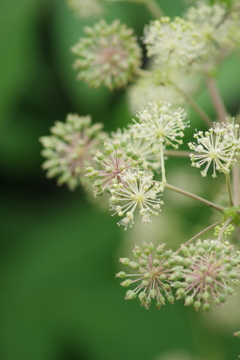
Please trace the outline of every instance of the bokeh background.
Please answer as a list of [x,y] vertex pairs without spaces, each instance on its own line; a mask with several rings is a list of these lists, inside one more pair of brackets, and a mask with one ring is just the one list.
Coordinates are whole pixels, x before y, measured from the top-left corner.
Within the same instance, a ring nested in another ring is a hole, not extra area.
[[[110,216],[109,211],[89,200],[80,188],[71,193],[66,187],[56,187],[55,179],[47,180],[41,168],[42,161],[39,137],[49,134],[49,129],[56,120],[64,121],[67,113],[90,114],[95,122],[104,122],[107,132],[130,123],[132,116],[129,111],[125,91],[91,90],[83,83],[76,81],[76,73],[72,69],[74,57],[69,50],[83,34],[83,26],[94,23],[97,19],[85,20],[77,19],[62,0],[0,0],[0,179],[1,183],[0,296],[0,343],[0,359],[9,360],[190,360],[223,360],[236,359],[240,351],[240,341],[232,336],[233,331],[240,330],[239,296],[235,296],[223,307],[204,315],[178,303],[174,306],[168,304],[159,311],[153,307],[148,311],[140,307],[137,301],[124,301],[125,290],[119,286],[115,275],[121,268],[117,261],[120,256],[129,256],[135,242],[139,245],[143,241],[165,242],[174,248],[217,219],[211,210],[197,203],[166,191],[164,198],[165,204],[161,216],[146,227],[138,223],[126,232],[116,225],[117,219]],[[217,193],[221,194],[224,180],[221,176],[215,180],[201,178],[198,171],[190,167],[189,160],[169,160],[167,167],[169,182],[212,200]],[[240,99],[240,59],[232,56],[222,64],[218,74],[218,83],[230,114],[234,115],[239,111]],[[105,19],[110,22],[117,17],[134,29],[140,38],[144,24],[152,19],[143,5],[121,2],[106,5]],[[180,15],[187,4],[183,1],[158,0],[165,12],[170,16]],[[196,99],[214,119],[214,112],[207,92],[203,88],[197,95]],[[191,128],[187,129],[186,142],[190,140],[195,126],[204,129],[204,125],[193,111],[189,111]]]

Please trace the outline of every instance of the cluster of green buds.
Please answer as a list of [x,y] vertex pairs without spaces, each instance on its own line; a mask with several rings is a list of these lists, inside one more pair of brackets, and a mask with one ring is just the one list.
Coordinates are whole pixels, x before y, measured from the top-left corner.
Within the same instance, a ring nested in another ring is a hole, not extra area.
[[185,300],[185,305],[193,305],[197,311],[202,306],[204,313],[210,309],[210,302],[213,301],[217,306],[225,302],[227,295],[234,295],[234,290],[229,284],[237,285],[240,283],[239,279],[240,273],[240,252],[233,253],[233,246],[227,242],[223,243],[215,240],[198,240],[196,245],[184,246],[181,247],[181,251],[184,256],[186,269],[185,267],[183,271],[184,282],[181,288],[181,292]]
[[66,123],[57,121],[51,129],[52,136],[45,136],[40,138],[40,141],[45,149],[41,153],[47,160],[42,164],[43,169],[48,171],[46,177],[50,178],[59,176],[57,183],[61,185],[66,182],[70,190],[74,190],[77,186],[81,184],[84,179],[85,173],[85,167],[94,163],[92,158],[97,149],[101,147],[102,141],[106,138],[106,134],[101,131],[103,125],[98,123],[91,125],[91,116],[83,116],[81,117],[75,114],[69,114],[66,119]]
[[223,125],[219,124],[214,124],[214,127],[209,129],[207,132],[197,131],[194,136],[197,142],[190,142],[188,145],[191,150],[195,151],[195,153],[191,154],[190,158],[192,162],[192,166],[199,168],[203,165],[205,165],[205,167],[201,174],[203,177],[207,176],[207,172],[212,162],[213,166],[213,172],[212,177],[217,177],[216,171],[223,172],[221,173],[228,174],[230,171],[230,167],[237,161],[236,157],[240,156],[240,149],[239,126],[238,124],[234,124],[234,119],[232,123],[228,123]]
[[119,128],[116,132],[111,132],[112,143],[114,144],[115,141],[118,141],[124,145],[127,144],[127,149],[131,149],[135,154],[141,155],[141,159],[144,159],[144,164],[147,169],[152,170],[158,170],[160,167],[159,154],[158,146],[153,144],[154,145],[150,147],[146,138],[140,138],[137,136],[138,130],[133,128],[131,126],[127,129],[120,130]]
[[92,27],[85,27],[84,31],[89,36],[84,38],[80,38],[79,42],[72,48],[72,52],[79,57],[74,64],[74,68],[80,71],[78,77],[79,80],[83,80],[91,86],[96,88],[103,85],[110,89],[126,87],[128,81],[132,80],[133,76],[139,69],[141,62],[141,50],[133,34],[133,30],[128,28],[117,20],[113,21],[113,23],[109,25],[103,20],[101,20]]
[[95,196],[100,196],[108,187],[111,184],[115,181],[118,183],[122,183],[122,175],[124,171],[130,169],[143,168],[145,169],[144,163],[144,159],[142,158],[140,153],[136,152],[127,141],[123,138],[120,142],[119,140],[114,140],[110,142],[104,142],[104,147],[103,152],[97,151],[93,159],[97,165],[101,169],[96,169],[92,166],[87,168],[86,177],[91,178],[99,178],[94,182],[95,192]]
[[[134,290],[129,290],[126,294],[125,299],[132,299],[137,298],[137,293],[141,303],[148,309],[151,303],[151,298],[156,298],[158,309],[164,304],[164,295],[172,303],[175,297],[178,300],[184,300],[186,306],[193,305],[197,311],[201,306],[205,313],[210,309],[210,304],[212,300],[217,306],[225,302],[227,295],[233,295],[235,290],[228,284],[238,285],[240,274],[240,252],[233,253],[233,247],[226,242],[224,243],[214,240],[198,240],[196,244],[187,246],[182,245],[180,249],[183,256],[178,255],[178,252],[174,253],[170,250],[164,250],[165,245],[162,244],[157,247],[154,255],[154,247],[152,243],[148,245],[144,242],[141,250],[137,245],[133,251],[135,257],[139,259],[139,263],[132,262],[127,258],[121,258],[120,262],[139,272],[136,274],[127,274],[121,270],[116,276],[120,278],[130,277],[135,280],[127,279],[120,284],[126,288],[135,282],[142,281]],[[172,289],[177,290],[174,295]]]
[[140,300],[141,305],[148,309],[152,303],[152,299],[155,299],[157,308],[160,309],[165,303],[165,298],[169,302],[173,304],[175,299],[172,292],[172,283],[182,277],[182,273],[178,266],[175,266],[175,261],[172,256],[173,255],[171,250],[165,250],[165,244],[161,244],[155,249],[153,243],[143,243],[142,249],[136,245],[133,251],[134,256],[138,261],[131,261],[127,258],[120,258],[120,262],[124,265],[137,272],[133,274],[127,274],[122,271],[116,274],[117,278],[126,279],[120,284],[124,287],[128,287],[133,284],[138,283],[135,289],[127,291],[125,299],[130,300],[137,298]]

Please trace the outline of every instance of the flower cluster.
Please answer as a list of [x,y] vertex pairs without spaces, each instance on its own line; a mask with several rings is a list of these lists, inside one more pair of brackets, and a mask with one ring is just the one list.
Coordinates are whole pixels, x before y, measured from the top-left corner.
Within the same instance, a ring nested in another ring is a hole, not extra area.
[[[135,262],[131,262],[128,258],[121,258],[120,262],[134,270],[138,271],[138,273],[128,275],[124,272],[119,272],[116,276],[120,278],[134,277],[134,280],[127,279],[120,284],[126,288],[135,282],[142,281],[134,290],[129,290],[126,294],[125,299],[132,299],[137,298],[137,293],[142,304],[148,309],[151,303],[151,298],[156,298],[158,309],[165,303],[164,296],[173,303],[175,297],[178,300],[184,299],[186,305],[193,305],[197,311],[201,306],[204,312],[209,311],[211,301],[218,305],[226,301],[227,295],[231,295],[235,292],[229,284],[238,285],[240,274],[240,252],[233,253],[233,246],[230,246],[228,242],[223,243],[215,240],[198,240],[196,244],[187,246],[183,245],[180,249],[183,255],[183,257],[169,250],[164,250],[164,243],[158,246],[153,257],[154,246],[150,242],[149,246],[144,242],[142,250],[136,245],[133,251],[135,257],[139,259],[139,264]],[[176,294],[173,293],[172,289],[176,289]]]
[[198,310],[201,306],[205,312],[209,310],[211,301],[218,305],[226,301],[226,296],[234,293],[233,288],[229,284],[239,285],[240,267],[240,252],[233,254],[233,247],[228,242],[222,243],[215,240],[198,240],[195,246],[191,245],[188,247],[182,246],[181,250],[185,258],[185,263],[189,267],[183,270],[183,275],[185,282],[184,286],[181,290],[185,298],[185,305],[189,305],[193,304],[195,309]]
[[186,20],[190,22],[195,27],[195,36],[196,42],[204,43],[204,46],[206,50],[205,56],[203,57],[203,61],[211,57],[215,56],[219,57],[219,55],[225,56],[239,45],[239,38],[237,41],[236,33],[234,36],[234,28],[237,34],[238,32],[236,26],[237,19],[239,22],[239,13],[228,10],[224,3],[211,5],[204,1],[198,2],[196,7],[189,8],[185,15]]
[[130,227],[134,222],[134,212],[137,208],[139,210],[139,214],[142,218],[142,223],[146,224],[150,222],[150,215],[157,216],[163,203],[159,198],[160,194],[163,190],[162,186],[158,183],[153,182],[151,174],[149,175],[142,171],[133,172],[131,171],[125,171],[121,176],[121,183],[113,182],[110,187],[111,199],[110,197],[111,209],[119,216],[126,216],[117,224],[125,226],[125,230],[129,224]]
[[191,150],[195,151],[195,154],[190,154],[190,158],[192,162],[192,166],[199,168],[203,165],[205,165],[205,167],[201,174],[204,178],[212,162],[213,166],[213,172],[212,177],[216,177],[216,170],[225,174],[227,174],[230,172],[230,168],[236,161],[236,156],[240,156],[239,124],[234,124],[234,120],[232,123],[228,123],[223,125],[218,124],[214,124],[214,127],[209,129],[210,130],[206,132],[198,131],[194,136],[197,142],[190,142],[188,145]]
[[119,129],[115,132],[111,132],[111,136],[113,144],[117,141],[124,145],[127,144],[127,149],[132,151],[136,154],[140,155],[143,162],[144,167],[153,170],[159,170],[160,166],[158,151],[159,153],[158,148],[155,148],[155,146],[149,147],[148,144],[147,139],[143,138],[139,138],[136,136],[137,130],[130,127],[127,129]]
[[139,168],[143,166],[144,160],[141,156],[141,154],[135,151],[127,142],[124,138],[121,141],[115,140],[112,143],[108,142],[104,142],[103,146],[104,148],[103,152],[97,151],[93,159],[97,164],[101,168],[98,170],[91,166],[86,169],[87,172],[86,175],[89,178],[94,178],[98,177],[94,184],[95,190],[95,195],[101,196],[103,193],[114,180],[118,183],[122,183],[122,176],[123,172],[129,169],[135,169]]
[[135,299],[138,295],[141,305],[147,309],[151,306],[152,299],[156,299],[156,305],[159,310],[165,303],[165,299],[166,299],[173,304],[175,299],[173,295],[171,286],[174,281],[182,277],[182,273],[177,266],[174,266],[174,261],[172,258],[172,252],[164,249],[166,244],[159,245],[154,252],[154,245],[151,243],[143,243],[142,248],[135,246],[133,253],[138,262],[131,261],[127,258],[120,258],[120,262],[124,265],[137,272],[136,274],[131,274],[129,275],[122,271],[116,274],[116,276],[125,280],[120,284],[124,287],[127,287],[137,282],[139,282],[135,289],[127,291],[125,299],[130,300]]
[[103,13],[103,8],[99,0],[66,0],[66,2],[70,9],[75,13],[77,17],[82,18],[88,18],[92,17],[99,16]]
[[171,21],[169,17],[163,17],[159,20],[155,20],[145,27],[143,41],[147,47],[147,53],[149,57],[156,56],[156,62],[168,66],[173,66],[177,65],[184,66],[188,66],[194,62],[205,53],[204,42],[196,41],[195,36],[194,27],[191,22],[185,20],[178,17]]
[[103,125],[98,123],[91,126],[91,119],[89,116],[81,117],[75,114],[69,114],[66,119],[65,123],[59,121],[50,129],[53,135],[41,137],[40,140],[44,148],[41,154],[47,159],[43,164],[43,169],[48,170],[46,176],[49,178],[59,176],[57,184],[60,185],[66,183],[71,190],[74,190],[77,186],[81,184],[85,174],[85,167],[93,164],[92,158],[97,148],[99,148],[103,140],[106,136],[101,130]]
[[154,146],[155,149],[158,149],[158,152],[162,152],[165,146],[171,146],[175,149],[178,149],[179,145],[183,143],[181,139],[184,135],[183,131],[188,125],[188,121],[185,121],[186,114],[183,109],[178,109],[178,111],[171,111],[170,107],[171,105],[167,103],[162,103],[160,107],[156,103],[152,103],[146,108],[140,111],[137,116],[139,118],[139,122],[135,122],[132,128],[135,137],[141,139],[145,139],[145,140],[149,147]]
[[88,37],[80,38],[79,42],[72,48],[72,52],[79,57],[74,64],[74,68],[80,71],[78,77],[78,79],[86,81],[91,86],[96,88],[102,85],[104,85],[110,89],[119,88],[126,86],[127,82],[130,81],[139,68],[141,59],[141,50],[136,41],[136,37],[132,36],[133,30],[128,28],[117,20],[116,20],[109,26],[103,19],[92,27],[86,27],[84,30]]

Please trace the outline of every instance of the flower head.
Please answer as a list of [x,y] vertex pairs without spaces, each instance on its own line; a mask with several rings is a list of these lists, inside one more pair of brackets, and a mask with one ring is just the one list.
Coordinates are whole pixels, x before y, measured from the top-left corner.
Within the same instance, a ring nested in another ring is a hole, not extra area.
[[101,15],[103,11],[103,9],[101,5],[99,0],[66,0],[66,2],[70,9],[73,10],[77,17],[82,18],[88,18]]
[[203,55],[203,61],[215,55],[218,55],[220,51],[222,55],[226,56],[228,53],[239,45],[239,35],[235,35],[240,33],[236,26],[237,18],[239,23],[239,13],[236,20],[236,12],[228,11],[225,3],[210,5],[208,1],[198,1],[196,7],[189,8],[185,15],[186,20],[190,22],[194,26],[196,42],[201,42],[205,44],[206,53]]
[[137,208],[142,219],[142,223],[146,224],[150,222],[150,215],[154,215],[157,216],[163,203],[159,198],[163,189],[159,184],[152,181],[152,175],[141,171],[126,171],[121,176],[121,183],[113,183],[110,187],[111,199],[110,197],[111,205],[111,209],[119,216],[126,216],[117,224],[125,226],[125,230],[129,224],[130,228],[134,222],[134,212]]
[[103,20],[101,20],[92,27],[87,27],[84,29],[88,37],[80,38],[79,42],[72,48],[72,52],[79,57],[74,64],[75,69],[80,70],[78,78],[85,81],[92,87],[97,87],[104,85],[110,89],[122,87],[126,86],[127,82],[131,80],[134,74],[140,68],[141,50],[134,36],[132,36],[133,30],[128,28],[117,20],[109,25]]
[[212,162],[213,166],[213,172],[212,177],[216,177],[216,170],[225,174],[228,174],[230,170],[229,169],[236,161],[235,156],[236,151],[232,145],[231,139],[234,137],[228,132],[227,128],[218,124],[215,124],[214,128],[210,128],[207,132],[198,131],[194,136],[196,139],[196,143],[191,142],[188,144],[190,149],[195,151],[197,153],[190,154],[190,158],[192,162],[192,166],[199,168],[203,165],[205,165],[205,167],[201,174],[204,178]]
[[134,131],[130,125],[129,129],[124,129],[120,130],[119,128],[116,132],[111,132],[111,136],[113,143],[117,141],[123,144],[126,144],[126,148],[141,157],[144,166],[150,170],[155,170],[159,169],[160,165],[158,153],[158,149],[153,146],[149,147],[146,139],[142,138],[138,138],[136,135],[137,130],[135,128]]
[[211,301],[218,305],[226,301],[226,296],[234,293],[233,288],[229,284],[239,285],[240,268],[239,270],[240,258],[240,252],[233,254],[233,247],[228,242],[222,243],[215,240],[198,240],[197,245],[182,246],[182,252],[185,258],[185,267],[183,271],[183,276],[185,280],[184,289],[182,288],[181,290],[185,298],[185,305],[189,305],[193,304],[197,311],[202,306],[205,312],[209,310]]
[[156,55],[156,61],[161,64],[167,66],[171,66],[175,65],[186,66],[198,60],[199,57],[205,52],[204,43],[195,40],[195,36],[194,27],[191,22],[185,20],[178,17],[171,21],[169,17],[163,17],[159,20],[153,21],[145,27],[143,41],[147,47],[147,53],[149,57]]
[[137,138],[141,138],[145,139],[149,147],[153,145],[160,150],[162,146],[171,146],[176,150],[182,142],[181,138],[184,136],[183,130],[188,126],[188,121],[185,121],[186,113],[180,108],[176,111],[171,111],[170,108],[171,104],[163,103],[159,106],[153,102],[149,107],[142,110],[138,113],[139,122],[135,122],[135,123],[132,127],[133,131],[135,131],[134,136]]
[[48,178],[59,176],[58,181],[59,185],[66,183],[71,190],[74,190],[83,180],[85,173],[85,167],[91,165],[93,162],[92,157],[96,150],[100,146],[105,135],[101,130],[103,126],[102,124],[97,124],[91,125],[91,120],[90,116],[80,117],[77,115],[69,114],[65,123],[61,122],[56,122],[54,126],[50,129],[53,135],[41,137],[40,141],[45,149],[42,151],[42,155],[47,159],[43,164],[43,169],[48,170],[47,175]]
[[112,182],[117,183],[122,183],[122,175],[126,170],[131,169],[136,169],[140,167],[144,167],[144,160],[139,153],[135,152],[131,147],[127,146],[127,143],[123,138],[122,141],[114,140],[112,143],[108,142],[104,142],[104,152],[97,151],[93,160],[97,163],[101,170],[97,170],[93,167],[89,167],[85,170],[87,170],[86,177],[91,178],[99,177],[94,184],[95,190],[94,194],[100,196],[108,187]]
[[159,310],[165,303],[166,298],[170,303],[174,303],[174,298],[171,287],[172,283],[182,277],[181,267],[177,266],[174,266],[174,260],[172,257],[172,252],[164,249],[165,244],[159,245],[154,252],[154,245],[151,243],[148,244],[144,242],[142,248],[135,246],[133,253],[138,262],[131,261],[127,258],[120,258],[120,262],[124,265],[137,272],[136,274],[131,274],[129,275],[122,271],[115,275],[125,280],[120,284],[124,287],[127,287],[135,283],[138,283],[134,290],[128,290],[125,299],[130,300],[135,299],[138,295],[141,305],[147,309],[151,306],[152,299],[156,299],[156,305]]

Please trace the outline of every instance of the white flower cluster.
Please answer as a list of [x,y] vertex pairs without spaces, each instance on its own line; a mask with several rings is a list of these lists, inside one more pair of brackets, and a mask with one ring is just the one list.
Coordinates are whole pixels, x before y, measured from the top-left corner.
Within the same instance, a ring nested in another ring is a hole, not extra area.
[[196,64],[203,65],[208,65],[217,63],[225,57],[232,51],[239,48],[240,44],[239,23],[240,25],[240,12],[238,7],[227,8],[224,3],[210,5],[208,1],[198,1],[195,7],[190,7],[182,18],[176,17],[173,21],[168,17],[163,17],[159,20],[154,21],[145,27],[143,41],[147,47],[147,53],[149,57],[155,56],[155,61],[163,66],[164,70],[175,67],[185,67],[192,66],[194,71],[201,69],[196,67]]
[[125,225],[125,230],[129,224],[130,228],[134,222],[134,211],[139,208],[139,213],[142,218],[142,223],[146,224],[150,222],[150,215],[154,215],[157,216],[160,210],[160,206],[164,203],[159,198],[160,194],[163,190],[159,183],[155,184],[152,179],[152,175],[142,171],[130,172],[132,171],[126,171],[122,176],[122,183],[113,183],[110,188],[111,198],[110,197],[112,211],[113,209],[118,216],[126,216],[117,225]]
[[183,131],[187,127],[189,122],[185,120],[186,114],[183,109],[178,109],[178,111],[170,111],[171,104],[163,103],[159,106],[155,103],[151,103],[149,107],[142,110],[138,113],[139,122],[135,122],[135,124],[131,127],[135,137],[141,139],[145,139],[148,147],[154,146],[154,148],[160,152],[167,146],[171,145],[174,149],[178,149],[179,145],[183,143],[181,139],[184,135]]
[[147,47],[147,53],[149,57],[156,55],[156,62],[163,64],[168,64],[168,66],[176,65],[185,66],[195,61],[206,52],[205,51],[204,42],[195,41],[195,36],[194,27],[191,22],[185,20],[178,17],[171,21],[169,17],[162,17],[161,19],[152,22],[144,28],[144,37],[143,41]]
[[231,123],[227,122],[226,124],[222,125],[218,124],[214,124],[214,128],[210,128],[207,132],[198,131],[193,137],[197,140],[193,144],[191,141],[188,145],[191,150],[195,151],[195,153],[190,155],[192,166],[199,168],[203,165],[205,165],[205,167],[201,174],[204,178],[206,176],[208,171],[211,164],[213,164],[213,172],[212,177],[216,177],[216,171],[223,172],[221,173],[228,174],[230,171],[230,167],[237,161],[235,157],[240,156],[240,146],[239,125],[234,123],[234,118]]

